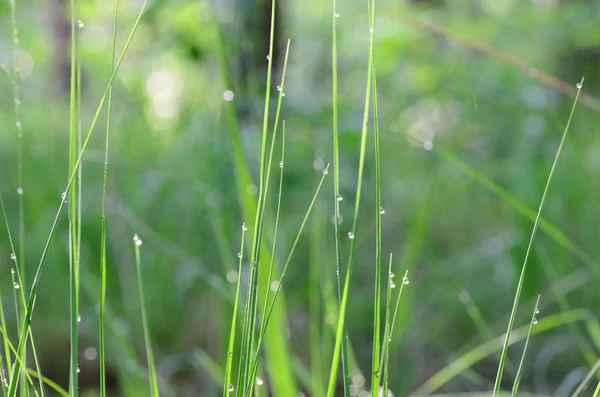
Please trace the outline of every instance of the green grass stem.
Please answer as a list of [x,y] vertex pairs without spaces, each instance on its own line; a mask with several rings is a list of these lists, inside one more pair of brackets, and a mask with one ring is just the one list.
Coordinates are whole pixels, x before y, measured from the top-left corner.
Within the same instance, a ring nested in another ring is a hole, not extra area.
[[536,317],[539,312],[538,306],[539,306],[540,295],[538,295],[536,302],[531,319],[524,346],[522,354],[520,363],[515,377],[511,394],[512,397],[516,397],[522,376],[526,354],[530,338],[534,327],[537,323]]

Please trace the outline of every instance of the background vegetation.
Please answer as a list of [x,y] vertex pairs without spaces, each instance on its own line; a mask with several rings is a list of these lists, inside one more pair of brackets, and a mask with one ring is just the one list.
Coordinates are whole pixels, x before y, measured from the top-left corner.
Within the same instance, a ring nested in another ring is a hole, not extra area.
[[[383,259],[393,252],[395,273],[409,272],[410,284],[404,289],[390,355],[390,386],[395,395],[491,391],[498,363],[499,342],[473,362],[465,354],[504,333],[537,207],[582,75],[587,79],[545,205],[541,230],[533,246],[516,325],[528,325],[537,295],[541,294],[538,319],[552,316],[529,343],[520,390],[542,395],[570,396],[599,357],[597,316],[599,308],[600,141],[596,137],[599,110],[600,5],[592,0],[540,0],[398,1],[378,0],[375,37],[381,149]],[[233,307],[242,221],[249,222],[240,203],[256,201],[271,3],[263,0],[173,1],[151,1],[114,84],[108,195],[107,369],[111,395],[148,396],[143,335],[132,236],[139,233],[148,325],[162,394],[166,396],[219,395]],[[60,0],[17,2],[23,148],[24,186],[17,179],[17,133],[11,77],[4,73],[0,81],[0,185],[16,246],[24,246],[28,290],[69,173],[69,6]],[[287,38],[292,40],[281,116],[288,127],[276,266],[282,267],[325,166],[332,161],[331,33],[332,5],[319,0],[278,3],[272,105],[274,110]],[[333,222],[333,179],[327,179],[291,263],[277,308],[281,315],[267,335],[264,386],[276,396],[282,385],[319,397],[314,377],[325,387],[333,344],[337,302]],[[342,252],[347,252],[354,205],[369,44],[369,16],[365,0],[338,1],[338,38],[341,218]],[[80,389],[83,395],[97,395],[99,376],[97,356],[102,192],[105,116],[100,121],[83,161],[80,328]],[[374,149],[370,130],[347,318],[347,331],[356,360],[353,376],[354,392],[369,390],[371,364],[376,213]],[[66,211],[58,226],[41,279],[32,327],[43,375],[69,389],[69,237]],[[112,1],[81,1],[80,54],[82,69],[82,125],[86,132],[111,74]],[[3,227],[0,232],[0,290],[11,340],[17,340],[9,239]],[[11,69],[13,46],[9,1],[0,2],[0,60]],[[123,47],[142,4],[139,0],[123,0],[120,7],[117,52]],[[234,118],[239,124],[244,159],[253,181],[242,185],[232,135]],[[510,347],[504,387],[509,390],[523,349],[521,342]],[[24,190],[25,240],[18,239],[18,187]],[[269,236],[277,202],[274,184],[266,204]],[[449,378],[430,378],[444,368],[451,368]],[[289,348],[289,368],[278,366]],[[585,321],[566,322],[575,313]],[[308,332],[316,317],[317,334]]]

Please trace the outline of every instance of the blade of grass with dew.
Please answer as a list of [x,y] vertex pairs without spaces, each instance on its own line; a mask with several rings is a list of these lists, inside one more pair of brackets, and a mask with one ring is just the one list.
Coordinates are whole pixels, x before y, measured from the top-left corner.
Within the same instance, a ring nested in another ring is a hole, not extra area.
[[[268,327],[271,317],[273,313],[277,298],[281,290],[286,273],[305,226],[326,177],[328,173],[329,163],[323,171],[323,174],[313,197],[304,217],[284,265],[281,275],[278,286],[275,290],[275,293],[273,299],[270,304],[268,311],[266,314],[266,320],[260,330],[256,351],[251,372],[253,378],[255,377],[258,366],[260,355],[260,348]],[[252,389],[251,388],[245,396],[250,397]]]
[[497,395],[500,390],[500,386],[507,354],[511,330],[516,316],[519,300],[523,286],[529,256],[535,237],[545,200],[552,178],[555,169],[565,140],[568,132],[577,103],[578,97],[582,87],[584,79],[577,84],[578,94],[575,99],[562,137],[549,174],[542,196],[538,210],[525,256],[515,295],[514,301],[509,320],[504,344],[501,355],[495,382],[493,394]]
[[[375,55],[375,45],[371,44],[371,58],[373,97],[374,129],[375,161],[375,181],[376,215],[376,241],[375,264],[375,282],[374,305],[374,319],[371,385],[371,394],[375,396],[379,396],[380,383],[381,377],[380,353],[381,333],[381,255],[382,225],[381,227],[383,209],[381,202],[381,177],[380,156],[379,123],[377,92],[377,81]],[[375,39],[375,0],[370,0],[369,12],[370,39],[373,43]]]
[[[107,102],[107,118],[104,159],[103,176],[102,206],[101,225],[101,249],[100,272],[101,276],[100,285],[99,329],[99,352],[100,386],[100,397],[106,397],[107,393],[106,388],[106,363],[105,340],[105,317],[106,299],[107,277],[107,195],[108,173],[109,148],[111,127],[112,105],[112,95],[113,87],[111,83],[109,87]],[[114,6],[113,29],[111,57],[111,72],[114,72],[116,57],[116,44],[119,4],[119,0],[115,0]]]
[[[6,228],[10,247],[11,249],[11,258],[14,264],[14,268],[11,268],[11,274],[13,285],[13,291],[16,311],[15,313],[19,314],[19,308],[26,308],[25,289],[25,283],[20,274],[20,259],[15,254],[15,246],[6,211],[6,209],[2,195],[0,193],[0,207]],[[40,368],[32,332],[30,331],[30,340],[35,363],[39,377],[41,377]],[[10,342],[6,336],[4,338],[5,346],[5,350],[7,353],[7,363],[10,372],[10,350],[8,349]],[[0,300],[0,312],[1,324],[4,329],[6,329],[6,327],[2,305]],[[40,389],[43,397],[44,395],[44,389],[42,384],[40,382]],[[25,362],[25,351],[20,361]],[[20,324],[17,320],[17,332],[20,331],[19,326]],[[20,298],[17,297],[17,291]]]
[[[514,344],[526,338],[529,325],[526,325],[513,330],[511,337],[507,338],[505,334],[499,336],[492,340],[478,346],[461,355],[455,360],[437,372],[415,391],[410,395],[419,396],[430,395],[442,387],[455,377],[464,371],[500,349],[503,345],[504,340],[508,340],[510,345]],[[567,312],[561,312],[539,319],[532,332],[532,336],[540,334],[574,322],[581,321],[587,322],[591,313],[586,309],[575,309]]]
[[[389,360],[389,350],[390,352],[389,346],[392,340],[399,306],[404,289],[405,286],[409,284],[408,271],[405,271],[396,301],[389,331],[389,336],[386,340],[387,347],[386,348],[386,360]],[[386,377],[384,380],[384,390],[388,390],[388,384],[389,378],[387,375],[388,370],[386,368]]]
[[[340,193],[339,172],[339,133],[338,110],[338,81],[337,58],[337,22],[339,15],[337,8],[337,0],[333,0],[332,27],[332,98],[333,138],[333,153],[334,161],[333,168],[334,176],[333,180],[334,186],[334,225],[336,272],[338,304],[341,308],[342,298],[342,284],[341,279],[343,275],[341,255],[341,246],[339,224],[340,226],[340,201],[343,199]],[[342,338],[341,352],[344,394],[347,397],[349,396],[349,386],[350,378],[349,374],[348,351],[346,330],[344,327]]]
[[[289,342],[285,336],[285,300],[280,298],[278,307],[273,312],[270,336],[266,346],[267,358],[272,387],[276,395],[297,395],[297,390],[290,363],[292,361],[290,351]],[[226,102],[226,117],[228,125],[229,140],[232,146],[237,193],[243,217],[248,220],[248,228],[255,228],[252,220],[258,204],[256,198],[246,193],[246,189],[252,182],[248,163],[245,155],[234,101]],[[214,12],[211,8],[216,33],[215,38],[215,49],[224,86],[228,89],[233,86],[220,26]],[[261,261],[265,263],[271,262],[267,252],[263,250],[261,254]],[[270,62],[273,58],[271,49],[266,59]]]
[[394,280],[394,275],[392,271],[393,258],[393,254],[390,253],[387,282],[385,312],[384,337],[383,344],[380,368],[382,368],[384,378],[383,381],[383,396],[387,396],[388,377],[389,365],[389,343],[390,339],[391,311],[392,286],[395,287]]
[[[263,143],[261,151],[261,166],[258,203],[256,209],[256,217],[252,251],[252,263],[250,277],[249,299],[247,304],[249,321],[247,325],[246,343],[242,350],[243,376],[244,393],[254,386],[254,381],[256,374],[251,372],[251,358],[256,342],[256,319],[258,315],[257,307],[258,307],[260,293],[259,288],[261,248],[264,220],[269,187],[274,144],[280,115],[282,101],[285,94],[285,77],[290,45],[290,41],[288,40],[281,83],[278,87],[279,96],[272,136],[272,142],[267,164],[266,161],[266,147],[268,131],[268,122],[272,67],[272,59],[275,22],[275,11],[276,1],[272,0],[272,6],[269,67],[267,74],[267,84],[263,125]],[[272,273],[272,267],[266,270]],[[267,295],[269,290],[267,285]]]
[[148,322],[147,317],[144,295],[142,276],[141,268],[140,247],[142,245],[142,241],[136,233],[133,239],[134,240],[135,258],[138,288],[141,311],[144,337],[147,359],[148,371],[148,375],[150,382],[150,391],[152,397],[159,397],[159,391],[153,352],[150,339]]
[[574,392],[572,396],[573,397],[578,397],[587,387],[587,386],[592,378],[600,369],[600,358],[591,369],[578,387]]
[[327,218],[322,216],[322,211],[317,206],[310,233],[310,251],[308,284],[309,316],[309,339],[311,382],[310,389],[312,397],[324,397],[324,381],[323,377],[324,371],[323,351],[327,351],[323,347],[323,337],[321,334],[321,318],[322,318],[320,290],[321,268],[320,263],[322,256],[322,227],[321,220]]
[[[280,172],[278,195],[277,204],[275,224],[273,235],[273,242],[271,255],[271,259],[267,281],[265,285],[266,290],[264,300],[263,314],[261,324],[261,329],[264,327],[268,306],[272,280],[275,261],[279,226],[284,173],[285,150],[286,128],[285,119],[283,122],[281,159],[279,164]],[[269,160],[268,171],[270,173],[273,154],[273,150],[275,143],[276,131],[273,131]],[[247,386],[250,390],[254,382],[253,376],[251,376]],[[284,76],[287,63],[287,56],[289,53],[289,40],[286,55],[286,60],[284,66]],[[283,97],[280,94],[280,99]],[[283,91],[283,87],[282,86],[281,91]]]
[[[10,14],[12,33],[12,42],[13,46],[12,57],[12,72],[11,79],[13,91],[13,95],[15,118],[15,124],[17,131],[17,184],[19,229],[19,245],[20,271],[24,278],[26,274],[25,253],[25,223],[24,200],[23,152],[23,128],[20,109],[21,108],[20,89],[20,69],[18,65],[19,42],[19,33],[17,25],[16,10],[16,1],[10,1]],[[17,323],[20,323],[25,316],[26,307],[17,307],[16,314]],[[21,395],[27,395],[28,391],[27,386],[23,386]],[[23,362],[26,362],[26,352],[22,357]],[[16,254],[14,247],[12,253]],[[21,382],[25,385],[23,377]]]
[[370,96],[372,88],[372,64],[373,60],[372,56],[374,43],[371,37],[368,61],[366,90],[362,130],[361,135],[360,153],[354,214],[352,228],[348,235],[350,239],[350,246],[348,260],[339,314],[330,375],[327,396],[332,397],[334,395],[340,356],[342,339],[345,333],[345,318],[349,289],[355,244],[355,238],[357,230],[358,216],[359,212],[364,168],[368,127],[370,102]]
[[240,364],[240,368],[237,385],[239,393],[243,385],[245,394],[248,381],[248,377],[250,373],[250,362],[255,340],[255,332],[257,312],[258,296],[259,261],[261,248],[264,207],[263,202],[266,200],[265,189],[269,182],[265,180],[267,139],[268,131],[268,121],[270,105],[270,96],[272,76],[273,60],[273,49],[275,21],[275,12],[276,0],[272,0],[270,27],[269,50],[263,124],[261,149],[260,160],[260,170],[258,196],[258,202],[255,209],[255,217],[252,242],[250,271],[248,295],[246,303],[246,315],[243,328],[242,346]]
[[[139,13],[113,72],[98,106],[80,153],[74,166],[74,169],[70,176],[66,187],[65,192],[53,221],[49,235],[44,247],[32,284],[30,294],[27,303],[27,308],[26,315],[23,320],[23,326],[20,331],[18,351],[20,355],[24,350],[33,311],[37,295],[37,290],[41,274],[48,250],[66,200],[66,192],[70,191],[71,186],[76,176],[76,172],[79,167],[92,135],[107,97],[109,89],[115,78],[121,64],[129,48],[136,31],[138,27],[149,0],[145,0]],[[19,375],[21,367],[20,361],[14,363],[9,390],[9,397],[14,397],[16,392],[17,384],[16,379]]]
[[77,177],[68,190],[69,248],[69,269],[70,315],[69,319],[70,329],[70,359],[69,382],[69,393],[75,397],[79,396],[78,375],[78,325],[78,281],[79,277],[77,256],[78,246],[77,232],[78,228],[78,187],[80,180],[79,167],[75,171],[75,165],[78,155],[78,134],[77,130],[78,122],[77,90],[78,38],[76,33],[77,21],[76,6],[77,0],[70,0],[71,32],[71,56],[70,79],[70,118],[69,151],[69,164],[68,175],[75,173]]
[[223,389],[223,396],[228,397],[230,394],[233,388],[231,381],[233,358],[237,325],[238,310],[240,295],[243,266],[244,239],[247,228],[245,222],[242,226],[240,249],[238,256],[239,260],[237,283],[232,317],[230,334],[227,353],[225,371],[225,381]]
[[539,306],[540,295],[538,295],[536,302],[531,319],[525,342],[521,359],[514,381],[511,396],[516,397],[520,383],[523,371],[526,354],[529,342],[532,332],[533,328],[537,323],[536,315],[539,313],[538,304]]

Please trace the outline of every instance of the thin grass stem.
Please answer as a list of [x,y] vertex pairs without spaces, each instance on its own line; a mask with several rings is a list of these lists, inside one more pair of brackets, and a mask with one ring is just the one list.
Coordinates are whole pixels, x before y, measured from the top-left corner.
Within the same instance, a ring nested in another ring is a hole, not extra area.
[[548,177],[542,196],[527,249],[518,283],[516,292],[509,320],[505,339],[502,350],[494,387],[493,392],[494,397],[499,393],[501,384],[502,377],[508,349],[511,331],[513,326],[520,297],[524,282],[529,255],[535,238],[541,216],[541,214],[547,193],[566,138],[575,110],[584,79],[577,85],[578,93],[575,99],[563,134]]
[[522,376],[526,354],[530,338],[534,327],[537,323],[536,317],[539,312],[538,306],[539,306],[540,295],[538,295],[536,302],[531,319],[525,342],[521,359],[512,388],[511,397],[516,397]]

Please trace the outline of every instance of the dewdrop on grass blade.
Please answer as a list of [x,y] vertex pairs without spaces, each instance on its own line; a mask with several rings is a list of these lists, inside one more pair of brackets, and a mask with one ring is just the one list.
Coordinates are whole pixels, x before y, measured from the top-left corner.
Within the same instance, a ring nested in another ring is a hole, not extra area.
[[257,376],[256,381],[257,386],[262,386],[264,382],[263,381],[259,376],[258,378]]
[[355,236],[353,232],[348,232],[348,238],[352,240],[356,237]]
[[245,221],[242,225],[242,229],[243,231],[247,231],[248,229],[245,223]]
[[137,233],[135,233],[133,239],[135,243],[137,246],[141,246],[143,243],[141,239],[139,237]]
[[403,279],[403,284],[407,285],[411,282],[410,281],[406,275]]
[[12,260],[16,260],[17,258],[15,253],[11,253],[10,257],[11,257]]

